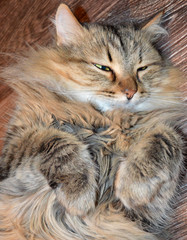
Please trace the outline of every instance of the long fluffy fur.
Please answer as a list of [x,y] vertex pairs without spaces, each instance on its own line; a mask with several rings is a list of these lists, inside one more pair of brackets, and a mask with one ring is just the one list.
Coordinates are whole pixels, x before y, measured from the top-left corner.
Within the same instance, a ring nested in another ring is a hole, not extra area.
[[[183,166],[183,158],[184,140],[181,134],[186,128],[186,104],[181,97],[181,92],[176,89],[184,82],[183,76],[156,52],[151,44],[155,39],[155,29],[160,33],[165,32],[157,23],[152,29],[149,25],[142,30],[136,31],[132,28],[117,27],[94,25],[82,27],[76,25],[81,32],[80,39],[69,46],[55,46],[51,48],[41,48],[37,51],[33,50],[26,56],[19,59],[17,64],[6,69],[3,74],[6,81],[19,95],[17,106],[9,125],[1,158],[0,207],[0,239],[7,240],[53,240],[91,239],[103,240],[107,239],[118,240],[156,240],[161,226],[168,218],[179,180],[179,174]],[[109,41],[112,53],[113,63],[112,68],[116,69],[115,61],[121,61],[120,68],[126,60],[122,43],[129,49],[127,66],[130,70],[133,62],[151,52],[148,60],[156,59],[165,64],[155,64],[150,72],[139,76],[146,84],[139,83],[138,93],[140,102],[145,98],[145,104],[133,103],[128,110],[124,109],[124,105],[129,103],[122,92],[126,88],[135,86],[134,79],[130,77],[122,78],[124,74],[116,74],[115,80],[113,74],[107,75],[89,64],[85,65],[91,55],[98,54],[106,60],[105,52]],[[97,31],[97,38],[93,37]],[[62,43],[59,37],[58,44]],[[145,230],[153,232],[148,234]]]

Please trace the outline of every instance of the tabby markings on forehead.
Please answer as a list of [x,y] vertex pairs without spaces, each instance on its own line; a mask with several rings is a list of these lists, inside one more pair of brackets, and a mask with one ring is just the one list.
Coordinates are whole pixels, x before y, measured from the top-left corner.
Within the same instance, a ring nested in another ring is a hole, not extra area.
[[[118,30],[119,29],[117,29],[114,27],[111,28],[109,28],[109,30],[113,35],[113,36],[117,37],[115,38],[117,39],[113,38],[114,39],[108,38],[108,40],[114,48],[118,49],[120,51],[122,50],[123,53],[128,51],[127,46],[126,47],[122,40],[122,38]],[[118,44],[119,41],[119,46]],[[117,40],[118,38],[118,42]]]
[[141,63],[143,59],[142,58],[142,49],[140,47],[139,54],[139,63]]
[[107,54],[108,52],[108,55],[109,61],[112,62],[112,57],[110,53],[109,48]]

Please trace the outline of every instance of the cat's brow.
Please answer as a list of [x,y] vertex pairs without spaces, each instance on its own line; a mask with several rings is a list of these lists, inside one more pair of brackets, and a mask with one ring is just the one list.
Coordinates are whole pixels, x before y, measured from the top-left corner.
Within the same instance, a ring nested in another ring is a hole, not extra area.
[[151,63],[145,65],[147,66],[149,66],[156,65],[160,66],[164,63],[161,62],[153,62]]
[[143,62],[142,61],[142,49],[140,47],[139,56],[139,63]]
[[107,54],[108,52],[108,57],[110,62],[112,62],[112,58],[109,50],[108,48]]

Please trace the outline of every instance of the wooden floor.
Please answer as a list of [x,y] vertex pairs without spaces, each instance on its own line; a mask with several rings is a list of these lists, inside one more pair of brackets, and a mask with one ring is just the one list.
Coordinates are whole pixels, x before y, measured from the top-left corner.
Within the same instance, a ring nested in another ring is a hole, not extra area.
[[[142,21],[165,9],[165,25],[168,27],[170,35],[169,41],[164,40],[163,49],[169,56],[174,64],[180,68],[183,72],[187,74],[187,14],[187,0],[99,0],[65,0],[64,3],[68,4],[74,13],[81,22],[106,22],[111,24],[122,22],[127,19],[138,19]],[[4,67],[8,65],[13,61],[10,54],[18,53],[28,49],[28,46],[45,45],[51,42],[51,36],[52,23],[49,19],[53,17],[58,6],[62,1],[58,0],[0,0],[0,66]],[[187,194],[187,176],[184,180],[179,192],[179,197],[176,206],[175,218],[169,227],[171,231],[171,240],[187,240],[187,202],[186,204]],[[14,106],[16,97],[12,90],[0,82],[0,150],[3,143],[3,138],[9,116]]]

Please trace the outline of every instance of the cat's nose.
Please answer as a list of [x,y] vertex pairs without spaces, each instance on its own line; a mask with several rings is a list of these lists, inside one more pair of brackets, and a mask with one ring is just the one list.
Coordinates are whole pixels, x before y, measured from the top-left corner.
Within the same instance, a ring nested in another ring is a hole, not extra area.
[[128,100],[132,99],[133,97],[136,92],[136,90],[132,89],[125,89],[125,93]]

